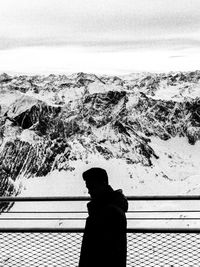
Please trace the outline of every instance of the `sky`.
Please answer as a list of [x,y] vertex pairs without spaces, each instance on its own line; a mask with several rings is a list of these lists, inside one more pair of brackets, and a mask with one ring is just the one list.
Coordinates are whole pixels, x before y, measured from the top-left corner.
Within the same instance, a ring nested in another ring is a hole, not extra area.
[[156,72],[200,69],[200,0],[194,0],[83,0],[0,0],[0,72],[39,73],[68,73],[81,71],[110,74],[123,74],[142,71],[151,71]]

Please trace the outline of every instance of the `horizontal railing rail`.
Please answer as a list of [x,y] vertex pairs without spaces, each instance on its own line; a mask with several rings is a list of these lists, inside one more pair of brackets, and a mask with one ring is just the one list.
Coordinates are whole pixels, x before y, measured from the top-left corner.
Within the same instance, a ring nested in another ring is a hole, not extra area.
[[[21,228],[0,228],[0,233],[3,232],[19,232],[19,233],[24,232],[31,233],[31,232],[38,233],[36,232],[41,233],[45,232],[48,233],[60,233],[64,232],[69,233],[82,233],[84,232],[84,228],[23,228],[19,227]],[[200,233],[200,228],[127,228],[127,233]]]
[[[21,197],[15,196],[17,197],[0,197],[0,202],[8,202],[17,201],[15,202],[22,201],[89,201],[90,199],[91,198],[86,196],[64,197],[59,196],[51,197]],[[183,200],[200,200],[200,195],[163,195],[159,196],[148,195],[144,196],[126,196],[127,200],[136,201],[159,201],[157,200],[164,201]]]
[[[59,230],[64,231],[69,227],[76,225],[77,226],[76,231],[80,226],[82,227],[87,216],[86,205],[79,206],[65,206],[65,203],[61,208],[59,202],[73,202],[90,201],[90,197],[85,196],[65,197],[59,196],[49,197],[26,197],[15,196],[10,197],[0,197],[0,204],[6,203],[8,207],[0,211],[0,228],[8,228],[17,230],[20,226],[19,230],[23,229],[22,222],[26,223],[26,229],[40,229],[40,225],[45,232],[45,225],[47,221],[48,223],[46,232],[50,229],[56,229],[57,225],[55,225],[60,223],[61,227],[56,230]],[[198,232],[200,228],[200,203],[194,207],[194,205],[186,206],[181,204],[180,208],[172,206],[167,206],[153,205],[155,202],[164,201],[195,201],[200,200],[200,195],[190,195],[186,196],[182,195],[175,195],[155,196],[151,195],[149,196],[127,196],[127,200],[131,202],[137,202],[144,201],[149,202],[153,201],[153,204],[147,205],[129,205],[130,207],[127,213],[127,217],[128,225],[133,227],[138,226],[138,222],[143,223],[134,230],[143,229],[148,230],[144,226],[148,226],[147,223],[151,223],[150,230],[157,225],[165,229],[168,227],[167,224],[171,222],[169,227],[174,229],[178,226],[180,226],[181,231],[187,230],[186,225],[190,223],[189,228]],[[14,202],[33,202],[34,205],[26,207],[22,205],[20,207],[16,206],[15,210],[9,209],[9,205],[13,207]],[[52,203],[55,201],[55,205],[48,205],[48,201]],[[41,203],[46,202],[46,207]],[[52,228],[53,223],[56,228]]]

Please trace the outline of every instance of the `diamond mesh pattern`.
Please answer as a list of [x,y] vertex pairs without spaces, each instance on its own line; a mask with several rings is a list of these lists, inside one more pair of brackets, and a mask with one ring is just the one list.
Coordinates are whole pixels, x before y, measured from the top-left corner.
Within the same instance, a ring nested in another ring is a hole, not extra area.
[[16,267],[57,267],[69,267],[78,266],[78,263],[82,238],[82,234],[76,233],[0,233],[0,266],[7,267],[15,266]]
[[[23,232],[17,233],[10,232],[12,233],[0,233],[0,266],[5,267],[22,267],[59,267],[77,267],[78,264],[82,239],[82,233],[32,233]],[[127,267],[189,267],[200,266],[200,234],[196,233],[127,233],[128,242]]]
[[200,234],[196,233],[132,233],[134,234],[128,233],[128,245],[127,266],[147,267],[189,267],[200,266]]

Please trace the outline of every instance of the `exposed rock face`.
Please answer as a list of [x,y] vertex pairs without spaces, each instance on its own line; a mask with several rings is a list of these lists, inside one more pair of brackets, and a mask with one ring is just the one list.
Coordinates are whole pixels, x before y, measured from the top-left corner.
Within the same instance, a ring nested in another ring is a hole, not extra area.
[[6,83],[12,81],[12,77],[5,73],[4,73],[0,75],[0,83]]
[[[17,194],[15,182],[22,177],[44,176],[55,169],[62,170],[72,170],[71,162],[78,160],[87,161],[89,155],[100,155],[106,159],[121,159],[130,164],[140,164],[151,167],[153,160],[157,160],[159,157],[151,146],[151,136],[166,140],[178,136],[186,136],[190,144],[194,145],[196,141],[200,139],[200,98],[196,91],[200,86],[200,72],[190,72],[192,73],[162,74],[150,74],[138,76],[116,77],[97,77],[96,75],[80,73],[69,76],[21,76],[11,77],[4,74],[0,79],[0,195]],[[159,96],[163,88],[170,88],[171,99]],[[175,87],[173,95],[171,87]]]
[[32,97],[26,96],[22,96],[22,97],[18,99],[9,107],[8,112],[6,112],[6,118],[13,122],[13,124],[25,129],[35,128],[40,129],[40,131],[45,133],[49,125],[50,121],[54,119],[60,111],[62,109],[59,107],[55,107],[47,105],[43,102]]

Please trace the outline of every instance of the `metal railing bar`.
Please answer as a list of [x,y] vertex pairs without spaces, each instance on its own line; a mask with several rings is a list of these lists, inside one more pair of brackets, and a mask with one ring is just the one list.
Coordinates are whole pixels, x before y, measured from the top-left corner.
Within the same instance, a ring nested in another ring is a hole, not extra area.
[[140,221],[145,220],[200,220],[200,218],[188,218],[190,217],[186,218],[183,217],[179,218],[175,218],[171,217],[173,218],[127,218],[127,220],[142,220]]
[[[11,233],[9,232],[22,233],[35,233],[39,232],[40,233],[46,233],[44,232],[51,233],[58,233],[62,232],[67,233],[82,233],[84,232],[84,228],[0,228],[0,233],[5,233],[3,232]],[[185,234],[192,233],[200,234],[200,228],[127,228],[127,233],[173,233],[181,233]]]
[[188,196],[180,195],[166,195],[161,196],[155,195],[157,196],[128,196],[127,198],[128,200],[143,201],[149,200],[150,201],[155,201],[159,200],[163,201],[180,200],[200,200],[200,195],[186,195]]
[[[1,211],[0,214],[80,214],[85,213],[83,214],[89,213],[86,211]],[[153,210],[143,210],[145,211],[139,210],[132,210],[127,212],[128,213],[197,213],[199,212],[200,214],[200,210],[163,210],[159,211]]]
[[0,233],[5,233],[3,232],[11,233],[9,232],[22,233],[38,233],[36,232],[43,233],[58,233],[62,232],[67,233],[82,233],[84,232],[84,228],[22,228],[18,227],[20,228],[0,228]]
[[88,197],[63,197],[57,196],[59,197],[0,197],[0,202],[30,202],[39,201],[37,202],[43,201],[47,202],[52,201],[88,201],[91,199]]
[[62,211],[64,212],[60,211],[49,211],[51,212],[45,211],[12,211],[14,212],[10,211],[3,211],[1,212],[0,211],[0,215],[1,213],[3,214],[76,214],[89,213],[86,211]]
[[88,201],[91,199],[88,197],[61,197],[57,196],[59,197],[0,197],[0,201],[5,202],[11,202],[11,201],[15,202],[20,201],[24,202],[29,201],[27,202],[38,201],[56,201]]
[[129,228],[128,230],[127,228],[127,233],[185,233],[183,234],[191,233],[195,233],[200,234],[200,228],[169,228],[171,229],[167,228]]
[[13,220],[50,220],[48,221],[55,220],[84,220],[87,218],[70,218],[72,217],[66,218],[30,218],[26,217],[28,218],[0,218],[0,221],[3,221],[8,220],[6,221]]
[[[58,196],[60,197],[0,197],[0,202],[5,202],[28,201],[88,201],[92,199],[89,197],[84,196],[78,197],[62,197]],[[186,195],[188,196],[180,195],[167,195],[159,196],[155,195],[157,196],[127,196],[127,200],[136,201],[155,201],[160,200],[160,201],[183,200],[200,200],[200,195]]]
[[131,211],[133,210],[126,212],[128,213],[184,213],[182,212],[187,213],[187,212],[192,213],[196,213],[200,212],[200,210],[162,210],[158,211],[154,210],[147,210],[141,211],[143,210],[139,210],[133,211],[135,210]]
[[[47,220],[51,221],[52,220],[63,220],[61,221],[66,220],[84,220],[87,218],[70,218],[72,217],[64,218],[49,218],[51,217],[45,218],[27,218],[29,217],[25,218],[24,217],[22,218],[0,218],[0,221],[18,220]],[[148,220],[183,220],[181,221],[186,220],[200,220],[200,218],[191,218],[189,217],[185,218],[187,217],[177,218],[172,217],[170,218],[127,218],[128,222],[130,220],[137,220],[141,221]]]
[[185,234],[190,233],[195,233],[200,234],[200,228],[128,228],[127,231],[127,233],[181,233]]

